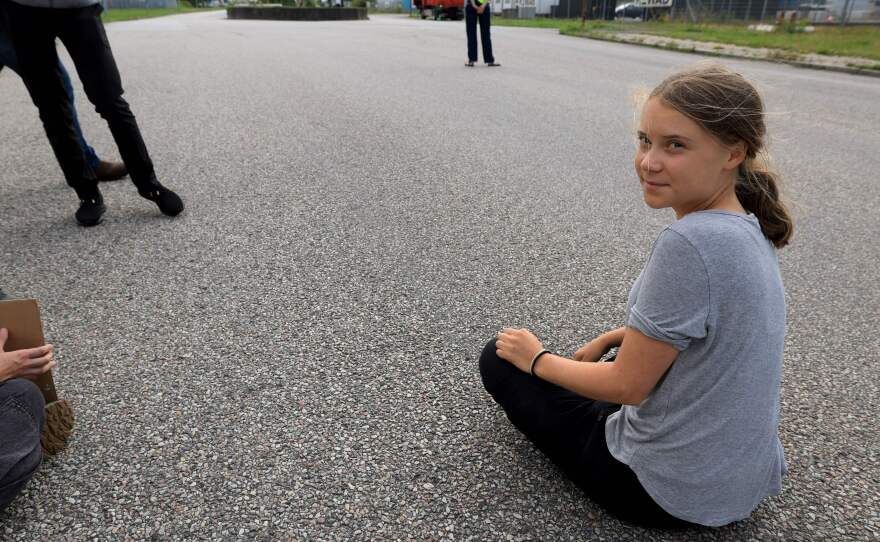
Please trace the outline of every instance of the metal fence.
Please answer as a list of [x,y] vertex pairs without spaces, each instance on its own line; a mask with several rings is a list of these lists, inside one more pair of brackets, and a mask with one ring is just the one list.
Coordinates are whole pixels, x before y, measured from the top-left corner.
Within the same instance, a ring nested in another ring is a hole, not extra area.
[[693,22],[710,21],[724,22],[743,21],[764,21],[782,18],[789,21],[791,12],[797,12],[798,2],[790,0],[676,0],[668,13],[672,19],[685,19]]
[[790,22],[831,23],[842,24],[880,22],[880,0],[815,0],[811,2],[795,0],[675,0],[669,13],[672,18],[689,20],[697,22],[704,21],[762,21],[769,22],[781,20]]
[[871,22],[880,23],[880,0],[833,0],[828,7],[827,22],[838,22],[845,23],[849,22],[856,23]]
[[[880,0],[673,0],[664,7],[646,8],[638,7],[652,0],[497,0],[492,8],[495,13],[514,16],[520,6],[532,6],[537,17],[568,18],[578,18],[585,16],[590,19],[637,18],[646,19],[667,18],[697,22],[773,22],[779,20],[816,23],[847,24],[880,23]],[[633,3],[624,12],[623,7]]]
[[175,8],[179,6],[177,0],[102,0],[101,3],[104,9],[120,9],[139,8],[146,9],[169,8]]
[[555,18],[574,18],[584,16],[589,19],[603,19],[610,20],[615,18],[614,12],[616,5],[616,0],[558,0],[558,4],[554,5],[549,5],[549,16]]

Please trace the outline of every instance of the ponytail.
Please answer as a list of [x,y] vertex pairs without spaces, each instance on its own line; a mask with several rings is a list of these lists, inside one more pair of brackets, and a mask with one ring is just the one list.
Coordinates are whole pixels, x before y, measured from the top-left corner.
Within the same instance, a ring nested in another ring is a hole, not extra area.
[[777,176],[770,171],[754,168],[753,160],[749,159],[740,166],[738,179],[735,188],[737,197],[744,208],[756,216],[759,221],[763,234],[770,240],[777,249],[785,247],[788,243],[793,233],[793,220],[787,207],[780,197]]

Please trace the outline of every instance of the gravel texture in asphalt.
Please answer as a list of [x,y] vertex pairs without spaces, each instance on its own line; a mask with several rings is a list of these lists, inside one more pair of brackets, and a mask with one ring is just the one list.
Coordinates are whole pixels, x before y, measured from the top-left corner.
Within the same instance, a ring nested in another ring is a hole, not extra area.
[[[175,220],[163,216],[126,181],[102,185],[108,210],[104,224],[87,230],[74,224],[76,197],[66,186],[22,83],[6,69],[0,75],[0,288],[41,301],[47,338],[58,347],[58,391],[74,405],[78,422],[68,450],[47,461],[24,493],[0,517],[0,538],[11,540],[171,539],[344,540],[877,540],[880,535],[878,360],[880,157],[880,80],[749,61],[726,61],[758,84],[768,104],[772,153],[796,204],[797,230],[792,246],[780,253],[789,311],[781,407],[781,437],[790,467],[782,495],[765,500],[749,520],[722,528],[666,533],[621,524],[592,503],[511,426],[481,387],[476,362],[481,347],[500,326],[529,326],[554,350],[570,354],[582,343],[624,322],[625,297],[659,231],[674,216],[645,207],[633,170],[633,93],[698,58],[692,55],[561,36],[547,29],[493,28],[499,69],[465,68],[464,24],[381,16],[349,23],[230,21],[218,12],[114,24],[107,29],[127,92],[162,181],[182,194],[189,208]],[[106,128],[76,87],[85,134],[103,157],[118,157]]]

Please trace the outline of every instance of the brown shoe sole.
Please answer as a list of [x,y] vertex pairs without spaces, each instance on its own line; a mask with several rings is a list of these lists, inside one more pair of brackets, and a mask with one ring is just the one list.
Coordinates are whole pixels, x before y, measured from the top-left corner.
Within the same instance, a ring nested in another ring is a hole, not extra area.
[[95,170],[96,177],[99,182],[113,181],[122,179],[128,175],[127,169],[122,162],[105,162],[101,161],[99,165]]
[[41,436],[41,444],[44,454],[49,455],[53,455],[59,452],[64,448],[73,428],[75,419],[74,413],[67,400],[58,400],[46,405],[45,409],[46,421]]
[[108,174],[101,176],[96,176],[97,182],[110,182],[123,179],[129,174],[125,172],[120,174]]

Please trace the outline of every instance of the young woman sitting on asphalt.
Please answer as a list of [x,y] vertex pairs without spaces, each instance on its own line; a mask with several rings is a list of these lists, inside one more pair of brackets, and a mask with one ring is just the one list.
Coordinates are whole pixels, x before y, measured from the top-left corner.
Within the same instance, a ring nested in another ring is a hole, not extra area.
[[[763,101],[749,81],[718,64],[706,64],[672,75],[652,91],[641,112],[635,166],[645,202],[653,209],[672,208],[676,220],[661,231],[629,295],[625,326],[608,332],[582,346],[570,360],[546,351],[538,338],[526,329],[504,329],[486,345],[479,362],[483,383],[513,424],[595,501],[618,518],[654,527],[719,526],[747,518],[765,497],[779,493],[786,466],[778,433],[779,394],[785,327],[785,300],[775,251],[788,243],[794,224],[779,196],[777,181],[761,158],[765,135]],[[613,361],[596,363],[613,347],[620,347]]]

